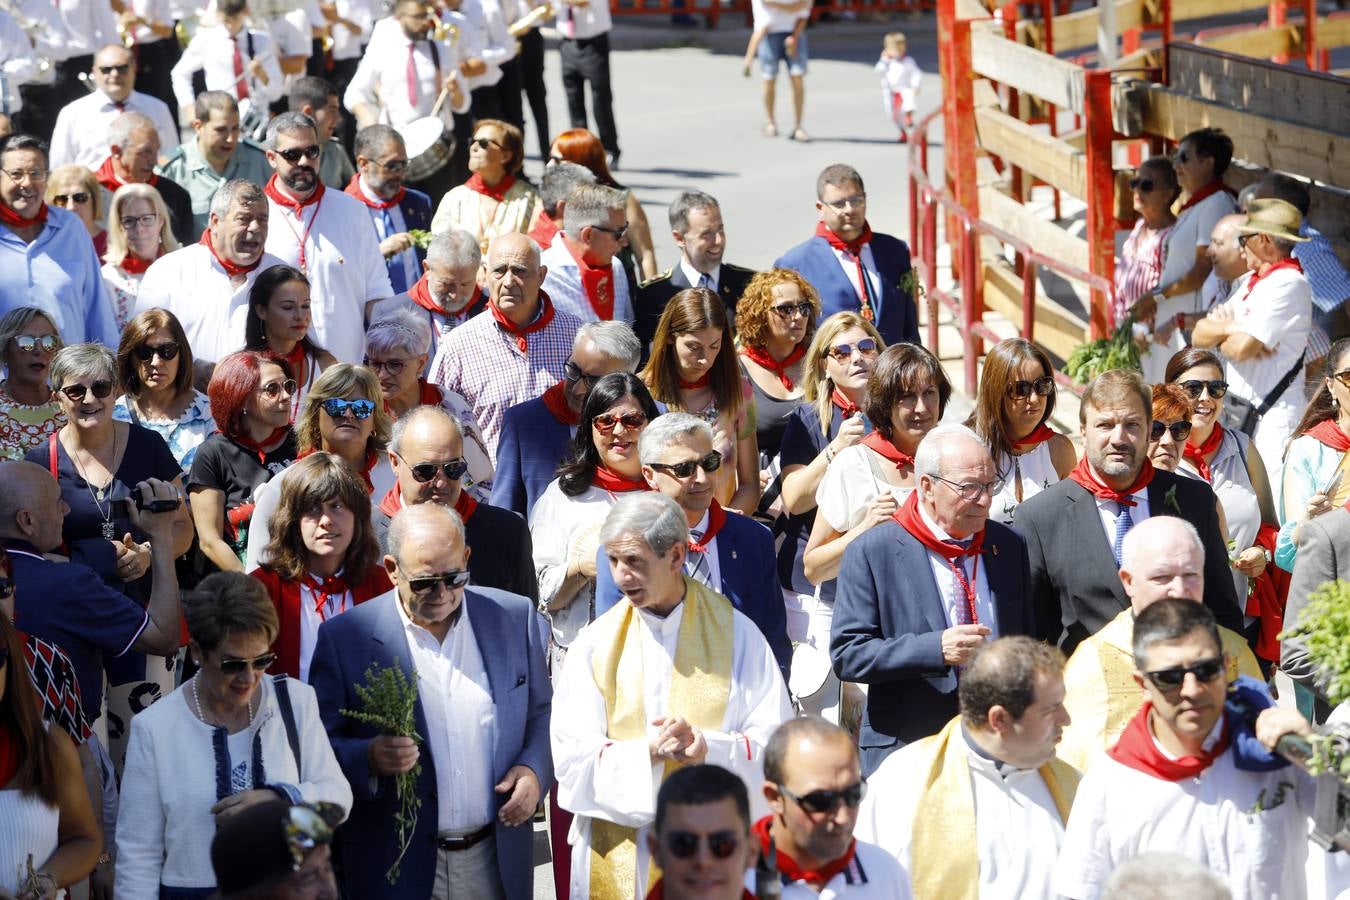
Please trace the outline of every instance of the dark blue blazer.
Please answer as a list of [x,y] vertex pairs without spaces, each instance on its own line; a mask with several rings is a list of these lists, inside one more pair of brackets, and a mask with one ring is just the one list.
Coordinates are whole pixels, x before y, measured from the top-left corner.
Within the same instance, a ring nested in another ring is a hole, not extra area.
[[[430,196],[425,193],[411,188],[405,188],[405,195],[397,206],[403,216],[405,227],[409,230],[430,231],[433,212]],[[402,270],[401,253],[384,260],[392,279],[394,269]],[[425,248],[413,246],[417,261],[416,271],[420,277],[426,254]],[[378,210],[370,209],[369,213],[375,220],[381,216]],[[410,289],[412,284],[405,286]]]
[[[392,900],[432,896],[437,852],[437,802],[434,758],[423,744],[416,793],[423,800],[410,848],[402,861],[399,881],[391,887],[384,875],[398,852],[393,824],[398,805],[391,777],[372,778],[367,759],[368,746],[378,730],[342,715],[339,710],[362,707],[352,685],[363,683],[368,666],[400,666],[406,675],[414,669],[393,591],[326,622],[320,629],[310,671],[323,722],[339,762],[354,792],[352,813],[336,834],[334,851],[340,861],[346,897]],[[545,794],[554,782],[549,737],[551,692],[534,604],[520,596],[489,588],[467,587],[463,596],[490,685],[498,734],[493,764],[494,783],[520,763],[533,769]],[[506,796],[494,794],[494,818],[497,863],[508,900],[533,900],[533,824],[506,827],[495,816]],[[415,709],[418,734],[428,734],[421,700]]]
[[540,397],[510,407],[505,411],[497,449],[497,463],[489,502],[494,506],[515,511],[528,521],[534,505],[554,478],[571,436],[571,429],[553,417]]
[[[776,576],[776,553],[772,532],[753,518],[728,511],[725,523],[716,538],[722,593],[741,612],[757,625],[768,642],[786,682],[793,649],[787,635],[784,597]],[[595,600],[597,617],[615,605],[622,595],[615,583],[602,545],[597,555],[597,572]]]
[[[959,710],[953,669],[944,662],[940,635],[949,626],[925,547],[893,520],[876,525],[846,548],[837,582],[830,646],[834,669],[840,680],[869,684],[866,713],[859,734],[864,776],[870,774],[894,749],[939,731]],[[984,568],[997,615],[996,635],[1035,634],[1028,554],[1023,540],[1009,528],[993,521],[987,524],[980,564]]]
[[[882,284],[882,294],[874,323],[888,345],[899,342],[919,343],[918,319],[914,300],[900,285],[902,277],[911,269],[909,248],[903,241],[886,234],[874,233],[870,246]],[[860,308],[856,290],[848,279],[829,244],[824,238],[813,236],[808,240],[788,250],[773,265],[796,270],[815,287],[820,296],[822,320],[834,313],[847,310],[857,312]]]

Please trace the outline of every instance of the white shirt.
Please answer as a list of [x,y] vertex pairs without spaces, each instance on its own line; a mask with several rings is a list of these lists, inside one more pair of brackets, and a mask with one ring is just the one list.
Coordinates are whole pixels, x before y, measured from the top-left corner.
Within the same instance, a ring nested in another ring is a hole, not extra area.
[[[180,60],[172,67],[171,78],[175,97],[180,108],[192,106],[195,98],[192,82],[194,72],[203,71],[207,90],[225,91],[238,99],[241,85],[246,84],[249,96],[239,102],[242,119],[256,102],[269,103],[281,98],[284,88],[284,82],[272,37],[259,31],[242,29],[232,37],[223,25],[213,25],[199,30],[186,47]],[[266,85],[249,74],[249,63],[255,56],[261,62],[268,77]],[[234,66],[234,51],[237,46],[246,82],[237,82]]]
[[[551,720],[551,745],[557,778],[559,804],[575,814],[569,840],[572,847],[571,897],[589,897],[590,825],[593,817],[638,829],[636,899],[645,897],[648,863],[646,833],[655,816],[655,802],[665,765],[651,762],[648,743],[657,730],[651,725],[643,738],[621,741],[608,740],[605,700],[592,675],[596,627],[585,628],[570,648],[555,690],[554,709],[567,711]],[[731,687],[721,729],[702,732],[709,748],[705,762],[726,768],[742,777],[750,791],[753,820],[768,812],[762,793],[762,752],[771,732],[793,715],[788,696],[770,648],[759,629],[739,611],[733,611]],[[680,605],[665,618],[638,611],[643,671],[644,714],[649,721],[671,713],[668,698],[684,604]],[[623,615],[626,605],[619,605],[605,615]]]
[[1051,441],[1044,441],[1031,450],[1019,456],[1001,458],[996,464],[999,477],[1004,479],[1004,487],[991,501],[990,518],[1003,524],[1011,525],[1018,505],[1017,493],[1018,477],[1020,473],[1022,503],[1061,480],[1060,476],[1054,465],[1050,450]]
[[921,84],[923,75],[917,64],[911,56],[907,55],[898,60],[882,56],[873,68],[881,77],[884,108],[888,116],[892,113],[892,94],[900,94],[902,111],[915,111],[917,94]]
[[[331,56],[335,60],[357,59],[362,53],[362,46],[373,39],[372,28],[375,18],[373,4],[368,0],[334,0],[338,17],[360,26],[360,31],[353,32],[344,26],[334,24],[330,29],[332,40]],[[320,13],[314,21],[319,24],[326,22]]]
[[410,620],[401,602],[396,603],[418,679],[418,692],[427,724],[426,742],[434,763],[437,794],[437,828],[439,833],[463,834],[473,832],[492,822],[495,803],[493,771],[493,759],[497,736],[495,707],[488,678],[472,625],[471,603],[466,595],[459,615],[443,641]]
[[483,73],[468,79],[470,90],[496,85],[502,78],[501,66],[515,56],[515,39],[510,36],[502,8],[498,0],[463,0],[457,12],[451,14],[463,30],[460,41],[465,42],[462,52],[464,58],[479,58],[488,66]]
[[[565,578],[574,547],[594,558],[598,545],[598,533],[610,509],[620,496],[602,488],[594,486],[574,498],[562,493],[558,480],[553,479],[532,509],[529,521],[533,555],[541,605],[553,602]],[[595,580],[591,578],[577,593],[568,607],[545,614],[551,623],[554,644],[564,647],[571,645],[581,630],[590,622],[594,612]]]
[[[855,838],[853,859],[845,869],[832,877],[818,892],[808,883],[802,880],[782,884],[781,891],[782,900],[833,900],[844,897],[854,900],[910,900],[912,892],[909,876],[894,857],[875,845]],[[744,887],[752,893],[756,886],[756,871],[752,867],[747,873]]]
[[[718,538],[714,537],[707,543],[704,555],[709,578],[706,583],[717,593],[722,593],[721,587],[722,583],[717,542]],[[710,523],[710,512],[705,512],[700,521],[690,531],[690,539],[695,540],[700,536],[706,533]],[[690,551],[686,565],[685,571],[692,576],[693,570],[693,561],[700,554]]]
[[[701,278],[706,277],[704,273],[700,272],[691,265],[686,256],[681,254],[679,266],[691,287],[699,287]],[[720,264],[710,272],[705,274],[709,281],[708,288],[717,293],[720,282]]]
[[142,281],[134,309],[136,314],[158,306],[174,313],[182,325],[196,359],[214,363],[227,355],[243,348],[248,314],[248,294],[255,280],[262,271],[282,263],[281,259],[264,252],[260,262],[237,288],[206,246],[196,243],[167,254],[152,264]]
[[161,154],[169,154],[179,144],[178,133],[169,107],[160,99],[135,91],[128,96],[120,110],[103,91],[95,91],[66,105],[59,113],[53,131],[51,147],[51,168],[74,162],[95,171],[110,155],[109,132],[112,123],[124,112],[139,112],[150,118],[160,139]]
[[[542,288],[548,295],[557,309],[567,312],[584,322],[600,321],[587,296],[581,279],[579,266],[560,233],[549,247],[541,253],[540,263],[548,269]],[[612,320],[632,323],[635,317],[629,295],[628,280],[623,266],[616,256],[611,262],[611,283],[614,300]]]
[[110,43],[121,43],[116,27],[116,19],[109,3],[104,0],[57,0],[50,5],[56,6],[63,26],[62,41],[65,49],[61,59],[94,54],[101,47]]
[[[1112,500],[1094,497],[1106,538],[1108,546],[1114,548],[1117,519],[1121,513],[1123,506]],[[1150,516],[1147,486],[1130,495],[1136,505],[1128,508],[1130,513],[1131,529]]]
[[[1246,285],[1237,290],[1228,304],[1240,331],[1260,341],[1273,355],[1258,354],[1255,358],[1242,361],[1227,360],[1225,377],[1233,394],[1256,404],[1263,401],[1306,350],[1312,312],[1311,286],[1304,275],[1291,268],[1273,270],[1248,292]],[[1276,401],[1274,407],[1286,406],[1301,410],[1304,404],[1304,367],[1300,368],[1290,385]]]
[[[161,25],[174,25],[174,17],[168,0],[130,0],[129,5],[135,15],[149,22]],[[146,25],[138,25],[133,27],[132,34],[137,45],[155,42],[161,40],[171,40],[176,38],[172,35],[167,38],[162,38]]]
[[301,681],[308,683],[310,665],[317,641],[318,630],[324,622],[352,609],[354,604],[353,595],[350,590],[329,596],[322,615],[318,612],[317,605],[319,595],[306,582],[302,581],[299,592],[300,615],[299,664],[298,674]]
[[310,279],[313,317],[310,336],[343,363],[360,364],[364,354],[365,302],[391,297],[393,290],[364,203],[335,189],[327,189],[317,203],[300,208],[299,213],[268,198],[269,220],[266,249],[287,264],[302,269]]
[[589,39],[608,32],[612,29],[612,20],[609,5],[605,3],[589,3],[583,6],[574,6],[567,4],[566,0],[553,0],[557,28],[564,39]]
[[752,18],[754,30],[766,30],[770,35],[794,31],[797,21],[807,17],[810,13],[809,7],[796,12],[790,12],[779,6],[771,5],[763,0],[752,0]]
[[[882,297],[882,283],[870,245],[864,244],[860,255],[869,285],[868,296],[875,299]],[[856,262],[847,256],[845,251],[831,246],[830,249],[855,292],[855,296],[859,296],[860,286]],[[877,305],[874,301],[873,306]]]
[[0,113],[8,115],[19,112],[23,105],[18,87],[35,79],[38,74],[37,54],[27,36],[14,18],[4,11],[0,11]]
[[[440,117],[449,124],[452,119],[451,113],[467,113],[470,105],[469,88],[459,73],[460,53],[447,41],[422,40],[409,42],[395,19],[381,20],[375,31],[375,35],[343,96],[343,103],[351,111],[364,102],[380,109],[380,121],[399,127],[419,118],[430,116],[445,78],[453,75],[460,85],[463,96],[459,107],[453,107],[449,99],[441,106]],[[411,45],[416,73],[416,104],[410,103],[407,84],[408,49]],[[392,31],[386,30],[386,23],[392,24]]]
[[875,460],[878,469],[893,465],[861,445],[853,445],[839,452],[829,464],[816,493],[818,513],[824,517],[834,531],[844,534],[861,522],[871,501],[885,492],[891,493],[899,505],[906,500],[913,487],[896,487],[879,478],[872,464]]
[[[932,550],[926,549],[931,571],[944,607],[944,614],[949,627],[959,623],[960,610],[967,606],[967,598],[948,560]],[[999,636],[997,613],[991,597],[987,577],[986,566],[979,565],[980,556],[963,558],[959,563],[969,579],[973,570],[976,595],[976,616],[977,622],[990,628],[992,632],[988,639],[993,640]],[[935,537],[940,541],[955,540],[937,523],[932,518],[921,501],[917,506],[921,518]],[[954,671],[948,677],[955,679]]]

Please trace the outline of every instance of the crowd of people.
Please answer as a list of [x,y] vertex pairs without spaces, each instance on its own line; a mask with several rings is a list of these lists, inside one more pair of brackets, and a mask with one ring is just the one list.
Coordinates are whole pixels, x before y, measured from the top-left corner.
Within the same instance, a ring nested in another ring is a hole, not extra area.
[[[1334,550],[1350,533],[1343,473],[1350,453],[1350,348],[1342,307],[1350,291],[1329,277],[1301,183],[1271,175],[1240,214],[1221,188],[1232,142],[1206,128],[1131,181],[1140,222],[1126,243],[1116,298],[1146,346],[1144,370],[1103,372],[1082,396],[1078,449],[1051,425],[1057,391],[1052,360],[1033,342],[1011,338],[989,348],[968,421],[951,422],[952,386],[932,349],[921,346],[905,242],[870,229],[863,175],[841,163],[819,172],[813,234],[761,271],[731,264],[718,200],[687,189],[668,208],[679,260],[661,272],[642,207],[609,169],[619,153],[609,98],[606,6],[565,0],[557,11],[572,124],[589,80],[598,135],[576,126],[539,146],[550,162],[537,186],[523,176],[522,94],[531,95],[531,32],[498,0],[398,1],[382,19],[355,3],[318,4],[330,45],[307,54],[310,20],[252,20],[242,0],[222,0],[183,49],[148,11],[121,15],[142,45],[63,46],[55,83],[24,85],[17,127],[0,146],[0,708],[0,896],[49,898],[70,887],[97,898],[312,897],[533,897],[534,820],[546,819],[557,897],[1000,896],[1128,897],[1159,880],[1194,897],[1332,897],[1350,869],[1307,842],[1313,782],[1268,749],[1331,715],[1323,673],[1300,642],[1279,640],[1317,585],[1342,575]],[[463,153],[426,175],[404,125],[436,115]],[[1297,681],[1302,714],[1275,706],[1266,686],[1278,666]],[[54,105],[86,70],[96,91]],[[770,29],[768,56],[796,54]],[[314,55],[332,80],[303,73]]]

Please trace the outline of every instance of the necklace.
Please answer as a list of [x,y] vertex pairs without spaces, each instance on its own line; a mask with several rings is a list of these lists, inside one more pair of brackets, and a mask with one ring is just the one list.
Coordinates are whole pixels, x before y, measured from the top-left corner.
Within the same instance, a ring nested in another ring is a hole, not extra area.
[[[225,727],[216,723],[209,722],[203,712],[200,704],[198,692],[197,676],[192,677],[192,693],[195,710],[197,716],[203,723],[217,727]],[[254,718],[253,702],[251,697],[247,705],[248,718],[247,727],[251,729]]]
[[[97,512],[102,521],[100,530],[102,537],[106,540],[112,541],[116,539],[116,529],[112,521],[112,500],[109,498],[106,514],[102,505],[106,493],[113,485],[115,481],[115,473],[110,472],[110,477],[107,484],[95,490],[89,480],[79,460],[79,454],[78,450],[70,455],[93,501]],[[114,427],[113,460],[117,459],[118,443],[118,435]]]

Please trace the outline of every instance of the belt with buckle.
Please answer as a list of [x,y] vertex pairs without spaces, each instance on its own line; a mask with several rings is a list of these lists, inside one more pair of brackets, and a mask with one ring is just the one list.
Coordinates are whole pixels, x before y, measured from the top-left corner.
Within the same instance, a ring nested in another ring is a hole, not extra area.
[[490,823],[482,828],[469,834],[456,837],[437,837],[437,845],[439,849],[449,851],[462,851],[471,848],[493,834],[494,824]]

